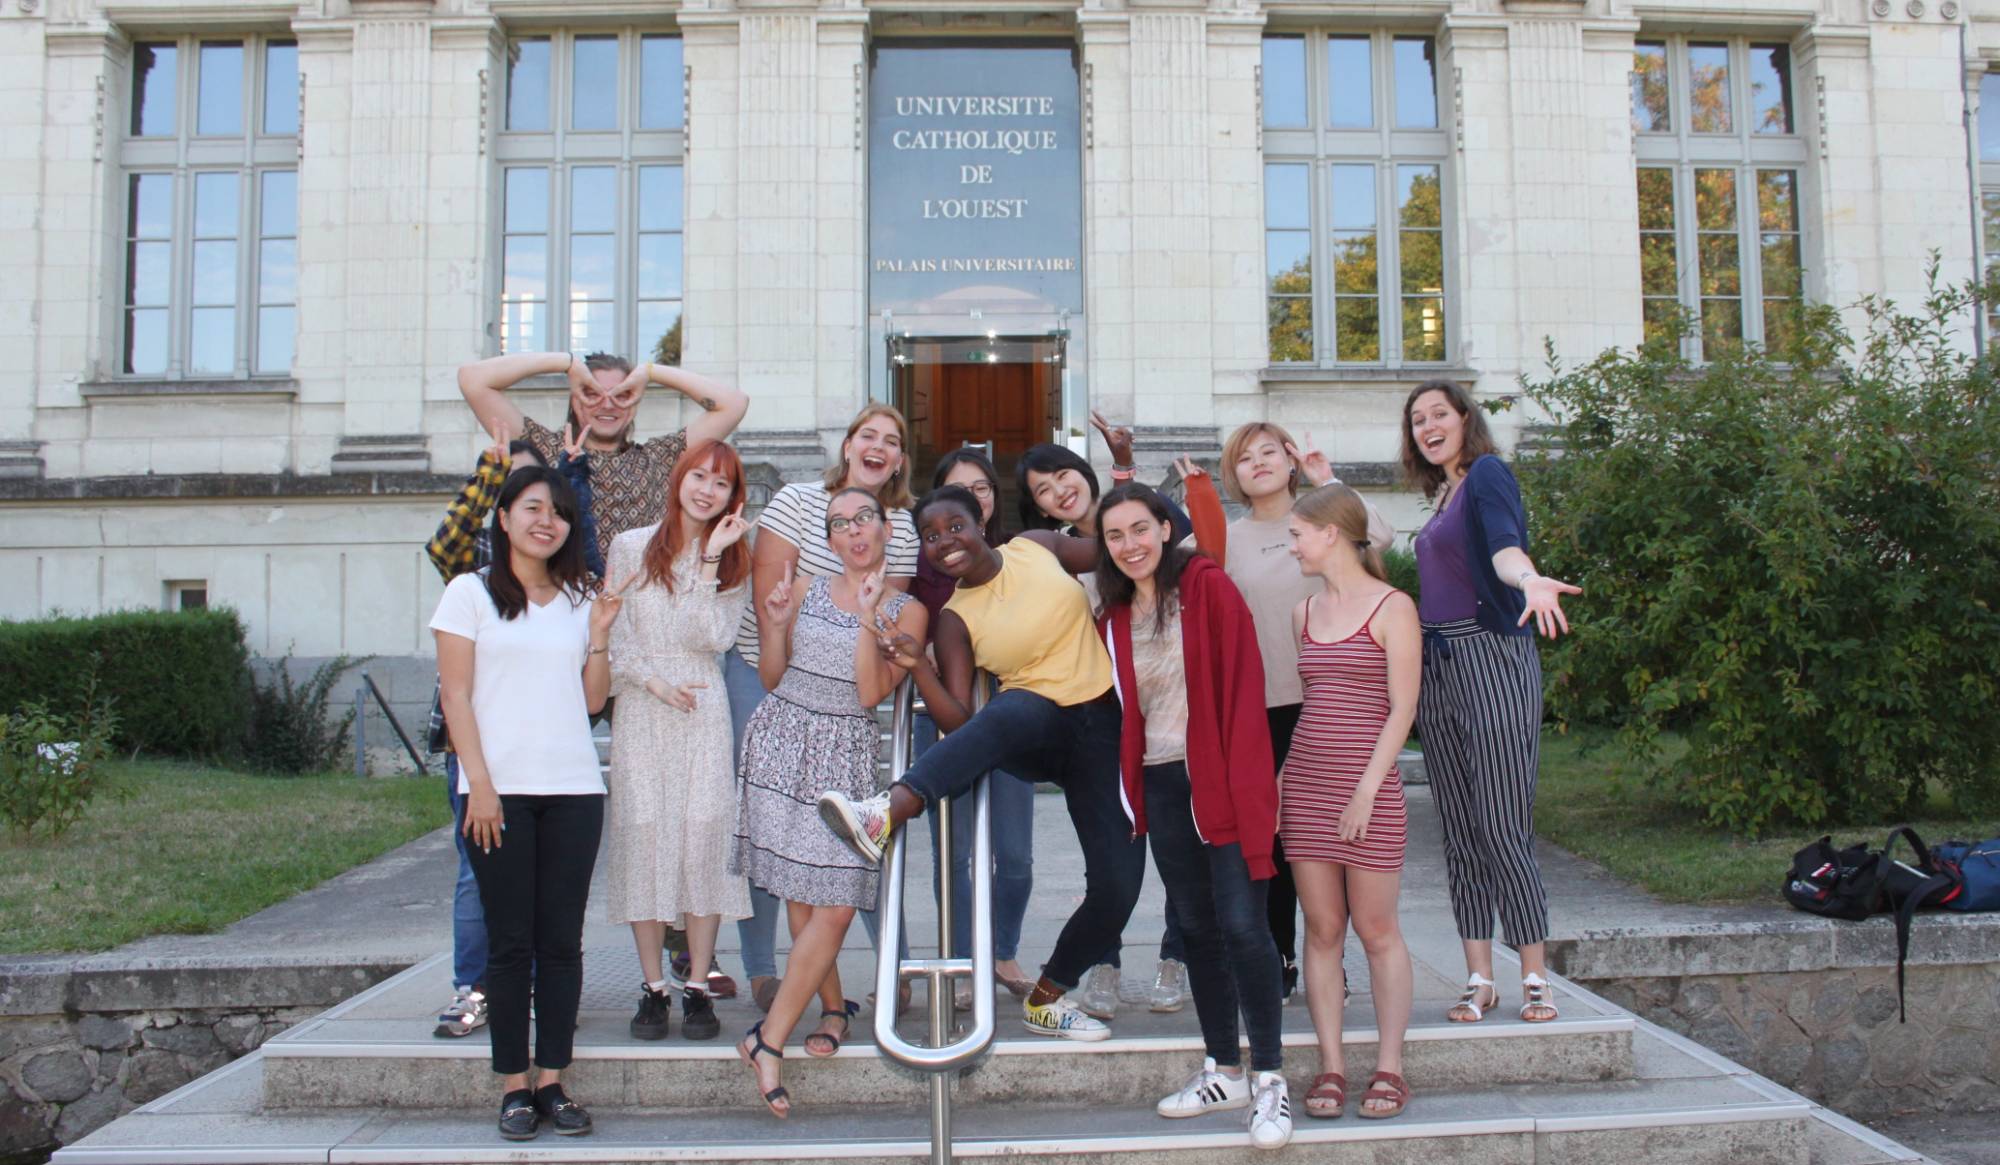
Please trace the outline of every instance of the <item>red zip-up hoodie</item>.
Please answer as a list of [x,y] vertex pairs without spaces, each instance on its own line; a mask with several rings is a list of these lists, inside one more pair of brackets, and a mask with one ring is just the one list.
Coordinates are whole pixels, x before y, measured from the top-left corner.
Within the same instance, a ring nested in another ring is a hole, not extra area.
[[[1238,590],[1219,565],[1199,554],[1186,565],[1178,585],[1188,710],[1186,757],[1197,832],[1208,845],[1239,844],[1253,879],[1269,879],[1274,873],[1272,854],[1277,814],[1277,792],[1264,695],[1264,674],[1251,615]],[[1137,836],[1146,833],[1143,760],[1145,727],[1132,655],[1131,608],[1122,605],[1108,608],[1098,621],[1113,663],[1115,687],[1122,706],[1121,768],[1125,806]]]

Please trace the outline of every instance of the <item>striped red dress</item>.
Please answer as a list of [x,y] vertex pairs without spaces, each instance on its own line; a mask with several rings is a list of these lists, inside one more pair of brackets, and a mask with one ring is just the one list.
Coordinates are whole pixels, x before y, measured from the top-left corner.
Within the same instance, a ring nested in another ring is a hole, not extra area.
[[1390,711],[1386,654],[1367,629],[1374,613],[1349,637],[1332,644],[1315,640],[1309,631],[1310,598],[1307,630],[1302,634],[1298,664],[1304,690],[1303,709],[1283,769],[1279,831],[1287,860],[1333,862],[1378,872],[1397,872],[1402,868],[1407,834],[1406,802],[1399,771],[1393,766],[1376,796],[1365,840],[1348,842],[1337,837],[1337,826],[1368,763]]

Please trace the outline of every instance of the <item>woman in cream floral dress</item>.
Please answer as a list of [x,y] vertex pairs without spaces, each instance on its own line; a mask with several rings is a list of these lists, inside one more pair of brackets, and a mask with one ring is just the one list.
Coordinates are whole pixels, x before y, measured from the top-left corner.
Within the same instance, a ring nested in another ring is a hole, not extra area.
[[[693,966],[708,967],[721,920],[750,914],[746,883],[728,870],[737,809],[730,718],[719,665],[748,599],[750,564],[741,514],[744,488],[741,460],[730,446],[716,442],[689,450],[675,466],[660,523],[622,533],[611,544],[607,581],[624,595],[624,606],[611,638],[612,693],[616,698],[609,777],[607,907],[609,921],[631,923],[645,982],[630,1031],[635,1038],[657,1040],[667,1036],[672,1003],[661,950],[668,925],[685,926]],[[692,982],[683,989],[683,1035],[690,1039],[713,1039],[720,1027],[703,985]]]

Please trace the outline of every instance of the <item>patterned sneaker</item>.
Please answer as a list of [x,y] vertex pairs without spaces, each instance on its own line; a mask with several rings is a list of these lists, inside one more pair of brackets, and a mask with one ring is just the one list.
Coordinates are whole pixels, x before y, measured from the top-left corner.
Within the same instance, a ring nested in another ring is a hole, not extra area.
[[1175,958],[1160,961],[1155,981],[1150,992],[1150,1011],[1157,1013],[1172,1013],[1181,1011],[1186,1005],[1188,994],[1185,964]]
[[1253,1108],[1249,1121],[1249,1130],[1253,1146],[1261,1150],[1272,1150],[1284,1147],[1292,1137],[1293,1128],[1287,1081],[1280,1072],[1259,1072],[1256,1076]]
[[1251,1102],[1251,1084],[1245,1075],[1231,1076],[1221,1073],[1212,1058],[1205,1058],[1202,1069],[1190,1077],[1181,1090],[1160,1100],[1155,1109],[1162,1117],[1181,1118],[1197,1116],[1205,1113],[1247,1107]]
[[1114,1020],[1120,998],[1120,972],[1118,968],[1105,964],[1098,964],[1087,972],[1078,988],[1070,996],[1085,1014],[1105,1021]]
[[1089,1016],[1065,996],[1044,1005],[1025,1004],[1024,1026],[1032,1033],[1085,1042],[1093,1042],[1108,1039],[1111,1034],[1110,1028],[1102,1022]]
[[487,1023],[487,1003],[484,994],[473,988],[456,989],[450,1005],[438,1014],[434,1038],[455,1038],[465,1036]]
[[847,842],[854,851],[866,861],[879,864],[890,836],[889,794],[884,792],[860,801],[855,801],[836,791],[828,791],[817,798],[820,817],[833,832]]

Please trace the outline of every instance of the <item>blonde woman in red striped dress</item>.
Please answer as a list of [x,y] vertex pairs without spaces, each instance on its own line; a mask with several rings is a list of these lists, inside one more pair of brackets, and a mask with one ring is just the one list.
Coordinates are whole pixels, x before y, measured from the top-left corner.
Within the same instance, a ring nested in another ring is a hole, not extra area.
[[1421,670],[1421,630],[1414,601],[1387,584],[1379,552],[1369,546],[1366,505],[1355,491],[1336,482],[1298,497],[1288,523],[1294,553],[1304,574],[1322,579],[1322,589],[1299,604],[1292,617],[1304,690],[1303,709],[1280,780],[1279,834],[1292,867],[1306,921],[1304,982],[1321,1054],[1321,1072],[1306,1096],[1307,1115],[1324,1118],[1341,1116],[1347,1097],[1342,1041],[1343,1001],[1342,950],[1350,921],[1368,959],[1380,1040],[1376,1072],[1358,1097],[1357,1114],[1368,1119],[1400,1115],[1411,1095],[1401,1074],[1403,1042],[1411,1007],[1413,966],[1398,923],[1398,901],[1406,838],[1406,805],[1395,762],[1415,715]]

